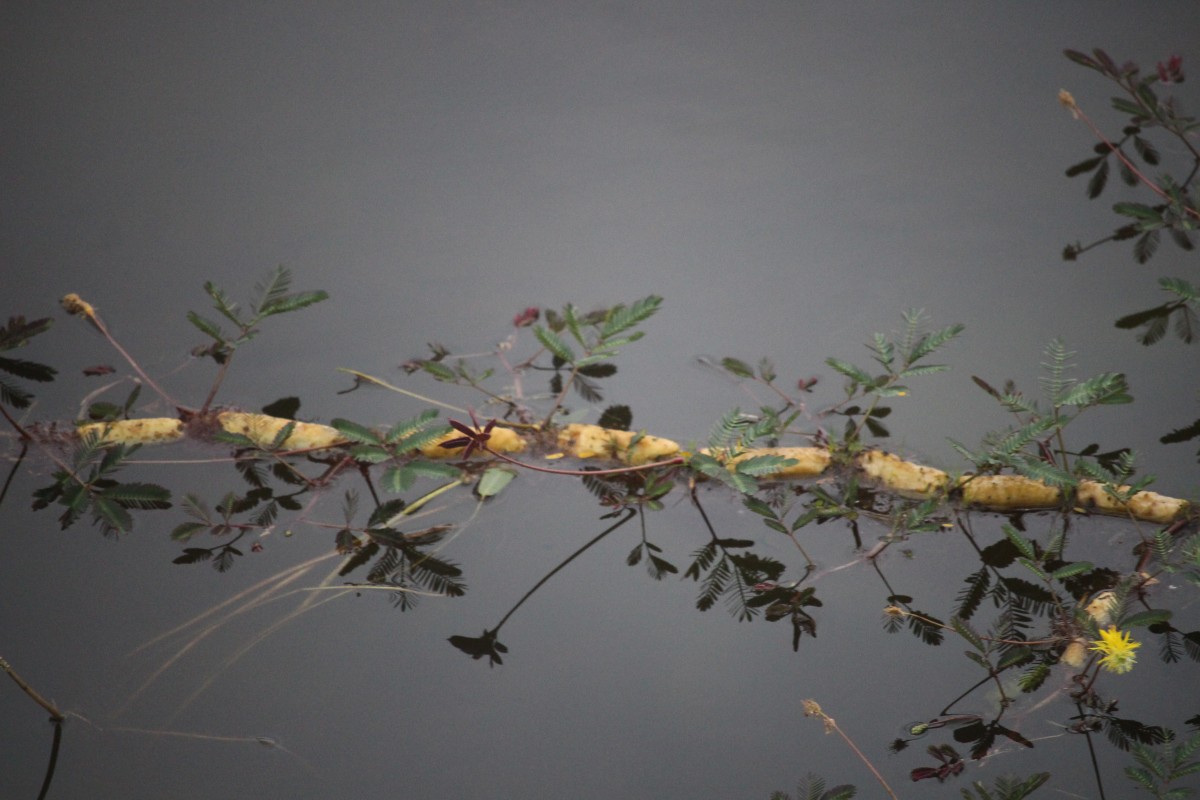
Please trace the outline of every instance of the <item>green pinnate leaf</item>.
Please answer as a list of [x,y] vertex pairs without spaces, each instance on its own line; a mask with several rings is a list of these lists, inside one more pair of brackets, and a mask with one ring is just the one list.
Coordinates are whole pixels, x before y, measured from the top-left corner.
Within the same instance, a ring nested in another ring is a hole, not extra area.
[[352,442],[373,445],[383,444],[383,440],[376,432],[356,422],[340,418],[336,418],[331,421],[331,426]]
[[133,530],[133,519],[124,505],[113,499],[101,495],[93,498],[92,507],[93,514],[97,522],[105,532],[111,531],[121,533],[127,533]]
[[774,474],[799,463],[796,459],[773,455],[764,455],[751,457],[737,462],[735,468],[738,473],[756,477]]
[[626,331],[652,316],[661,307],[662,297],[651,295],[635,302],[631,306],[620,305],[613,307],[607,314],[600,334],[600,338],[607,341],[617,334]]
[[1018,552],[1027,559],[1036,559],[1035,550],[1033,544],[1011,525],[1006,523],[1001,527],[1007,539],[1017,548]]
[[557,334],[542,326],[536,325],[533,330],[535,336],[547,350],[567,364],[573,364],[576,358],[575,353]]
[[747,363],[736,358],[730,357],[725,357],[720,362],[721,366],[727,371],[740,378],[746,378],[750,379],[754,378],[754,369]]
[[186,317],[195,327],[218,343],[224,344],[227,340],[225,335],[218,324],[192,311],[188,311]]
[[171,507],[169,490],[156,484],[148,483],[119,483],[105,489],[101,496],[118,503],[127,508],[133,508],[145,510],[159,510],[166,509]]
[[265,317],[295,311],[323,301],[329,298],[328,292],[321,290],[298,293],[281,298],[264,306],[260,313]]
[[836,371],[849,378],[856,383],[865,386],[870,386],[874,384],[874,379],[867,373],[858,367],[854,365],[836,358],[831,357],[826,359],[826,364]]
[[1120,621],[1121,628],[1138,627],[1143,627],[1163,623],[1169,621],[1173,615],[1171,611],[1166,609],[1152,609],[1125,616]]
[[170,535],[171,539],[177,541],[186,541],[196,534],[209,529],[209,525],[202,522],[185,522],[176,526],[172,531]]
[[1051,573],[1050,577],[1056,580],[1064,580],[1085,573],[1094,569],[1094,565],[1090,562],[1086,561],[1080,561],[1067,564],[1055,570]]
[[908,362],[912,363],[932,353],[957,337],[965,330],[965,326],[961,324],[954,324],[943,329],[923,336],[911,347],[908,356]]
[[427,409],[416,416],[396,423],[388,432],[384,438],[387,443],[393,443],[415,431],[420,430],[431,422],[437,417],[438,413],[435,409]]
[[965,620],[955,616],[950,618],[950,623],[952,627],[958,634],[975,648],[979,653],[986,654],[987,650],[981,638]]
[[1103,373],[1081,382],[1068,389],[1058,400],[1056,405],[1081,407],[1096,405],[1126,404],[1134,401],[1128,393],[1128,387],[1124,373]]
[[1113,211],[1119,215],[1126,216],[1145,221],[1162,222],[1162,216],[1161,211],[1141,203],[1131,202],[1119,202],[1113,205]]

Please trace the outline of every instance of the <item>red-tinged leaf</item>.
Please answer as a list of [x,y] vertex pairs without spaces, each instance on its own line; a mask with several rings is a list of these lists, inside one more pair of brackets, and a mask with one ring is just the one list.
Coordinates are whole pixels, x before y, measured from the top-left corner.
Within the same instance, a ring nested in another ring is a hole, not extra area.
[[1148,141],[1140,137],[1135,136],[1133,140],[1135,149],[1144,161],[1150,165],[1158,165],[1160,161],[1159,153],[1155,147]]
[[1100,70],[1099,64],[1089,56],[1080,52],[1068,49],[1063,52],[1067,58],[1080,65],[1091,69]]
[[1104,50],[1097,48],[1093,50],[1094,57],[1104,71],[1116,77],[1119,73],[1117,65]]
[[1075,177],[1086,172],[1090,172],[1098,167],[1105,159],[1101,156],[1097,156],[1077,163],[1068,168],[1065,172],[1066,177]]
[[1131,168],[1123,160],[1119,164],[1119,173],[1122,180],[1126,185],[1132,187],[1138,185],[1138,178]]
[[[475,429],[467,426],[459,421],[452,419],[448,419],[447,422],[453,428],[468,437],[473,437],[475,433]],[[444,442],[443,447],[448,446]]]
[[1145,264],[1155,253],[1158,246],[1160,233],[1159,230],[1149,230],[1134,244],[1134,257],[1138,264]]
[[1094,199],[1100,196],[1106,185],[1109,172],[1109,163],[1106,158],[1094,173],[1088,183],[1087,190],[1087,195],[1089,199]]
[[998,731],[1011,740],[1028,748],[1033,748],[1034,745],[1028,739],[1018,732],[998,725]]

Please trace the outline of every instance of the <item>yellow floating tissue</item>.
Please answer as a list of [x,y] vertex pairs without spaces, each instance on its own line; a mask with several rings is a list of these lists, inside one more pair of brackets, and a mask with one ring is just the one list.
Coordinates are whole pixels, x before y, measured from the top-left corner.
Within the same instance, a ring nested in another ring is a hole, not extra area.
[[[681,454],[680,444],[668,439],[574,422],[559,430],[556,444],[569,455],[580,459],[609,458],[633,466],[668,460]],[[966,505],[990,511],[1009,511],[1057,508],[1064,502],[1060,490],[1031,478],[1015,475],[966,475],[958,479],[955,489]],[[946,472],[904,460],[891,453],[871,449],[856,456],[855,465],[864,477],[889,492],[912,498],[928,498],[946,494],[951,480]],[[1188,501],[1145,491],[1136,493],[1125,503],[1106,492],[1103,483],[1081,480],[1075,498],[1077,507],[1106,514],[1128,516],[1164,525],[1186,516],[1192,510]],[[102,443],[136,445],[172,442],[186,436],[185,423],[173,418],[151,418],[79,425],[78,436],[97,435]],[[798,463],[762,477],[776,480],[799,479],[821,475],[831,467],[832,455],[828,449],[817,447],[749,448],[732,459],[733,463],[758,456],[776,456],[793,459]],[[245,435],[261,447],[269,447],[289,420],[262,414],[227,411],[215,415],[215,422],[225,431]],[[348,443],[334,427],[313,423],[297,422],[283,447],[289,450],[327,449]],[[490,432],[488,447],[506,455],[525,452],[530,443],[510,428],[496,427]],[[443,448],[440,443],[462,436],[458,431],[450,431],[419,450],[424,457],[446,459],[460,458],[464,450]],[[86,315],[90,309],[83,301],[68,296],[63,303],[69,310]]]
[[862,453],[855,460],[860,471],[868,478],[891,491],[903,496],[923,498],[937,495],[944,491],[950,478],[946,472],[906,461],[890,453],[872,450]]
[[[293,421],[268,415],[226,411],[218,414],[217,418],[221,428],[227,432],[244,435],[261,447],[269,447],[282,430]],[[325,449],[343,444],[347,441],[343,435],[332,427],[314,423],[297,422],[287,439],[283,442],[282,447],[289,450]]]
[[[491,432],[487,443],[488,447],[495,451],[508,454],[524,452],[528,444],[525,439],[510,428],[496,427]],[[439,446],[443,442],[460,437],[464,435],[454,429],[430,443],[420,448],[420,452],[428,458],[447,459],[460,458],[464,452],[463,448],[449,449]]]
[[990,510],[1016,510],[1056,508],[1062,503],[1062,495],[1058,489],[1036,480],[1017,475],[995,475],[981,476],[963,476],[958,483],[965,503]]
[[147,418],[99,423],[89,423],[78,427],[75,433],[82,438],[95,435],[102,444],[115,444],[138,445],[170,442],[182,438],[184,431],[183,423],[179,419],[169,418]]
[[[1076,496],[1077,505],[1087,509],[1093,509],[1105,514],[1122,515],[1131,515],[1136,518],[1161,524],[1167,524],[1187,514],[1189,505],[1187,501],[1147,491],[1136,492],[1128,502],[1123,502],[1109,494],[1102,483],[1084,480],[1080,482]],[[1121,486],[1121,491],[1127,491],[1129,487]]]
[[1068,645],[1060,657],[1061,662],[1075,668],[1081,667],[1088,658],[1088,640],[1081,638],[1075,638]]
[[637,433],[604,428],[596,425],[573,423],[562,428],[557,439],[558,445],[575,457],[584,459],[598,457],[613,458],[629,465],[639,465],[671,458],[679,454],[680,448],[677,442],[654,436],[644,435],[634,443]]
[[1104,590],[1095,594],[1084,608],[1086,614],[1092,618],[1101,627],[1113,624],[1113,615],[1116,605],[1117,595],[1111,590]]
[[798,479],[822,475],[828,468],[832,459],[830,451],[826,448],[808,447],[771,447],[767,448],[751,448],[739,454],[730,460],[731,465],[750,458],[761,456],[776,456],[796,460],[796,464],[782,468],[775,472],[762,476],[767,479],[780,480]]

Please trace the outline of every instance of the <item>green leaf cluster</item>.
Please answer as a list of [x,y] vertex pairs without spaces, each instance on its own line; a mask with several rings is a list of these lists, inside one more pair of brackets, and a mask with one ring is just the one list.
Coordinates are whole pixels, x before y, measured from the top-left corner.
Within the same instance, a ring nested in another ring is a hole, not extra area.
[[[486,395],[488,403],[505,406],[504,418],[533,424],[540,415],[543,427],[549,427],[558,417],[566,415],[565,399],[572,390],[588,403],[598,403],[604,399],[599,381],[617,374],[617,366],[612,360],[622,347],[643,338],[644,332],[635,328],[656,313],[662,302],[662,297],[651,295],[630,304],[622,304],[586,312],[569,303],[559,310],[530,308],[516,318],[513,323],[518,330],[529,328],[541,349],[523,361],[513,355],[517,334],[513,334],[492,353],[456,357],[443,345],[431,343],[431,357],[410,359],[401,366],[408,373],[423,371],[439,381],[469,387]],[[524,376],[530,371],[549,372],[549,412],[535,412],[529,400],[545,397],[525,395]],[[493,368],[476,369],[468,360],[489,354],[504,367],[502,374],[512,379],[510,386],[497,390],[486,384],[498,371]],[[604,426],[622,430],[629,430],[631,416],[627,406],[611,406],[605,413]]]
[[[32,338],[48,330],[54,321],[50,317],[28,321],[22,316],[9,317],[7,324],[0,328],[0,353],[26,346]],[[52,382],[57,372],[54,368],[40,363],[0,355],[0,371],[19,378],[39,382]],[[0,403],[19,409],[28,408],[34,396],[22,387],[0,376]]]
[[[1176,82],[1164,64],[1144,75],[1137,65],[1130,61],[1119,65],[1103,50],[1097,49],[1090,55],[1074,50],[1065,50],[1065,55],[1075,63],[1097,72],[1118,86],[1122,94],[1112,98],[1112,109],[1128,118],[1118,137],[1098,142],[1093,146],[1093,154],[1067,168],[1066,176],[1072,178],[1090,174],[1085,191],[1089,199],[1099,198],[1107,186],[1113,162],[1125,186],[1136,187],[1146,181],[1145,171],[1162,166],[1162,156],[1158,147],[1143,135],[1149,130],[1158,130],[1174,141],[1169,149],[1172,153],[1184,153],[1188,162],[1180,167],[1188,176],[1181,181],[1168,172],[1155,177],[1158,202],[1152,205],[1138,202],[1117,202],[1113,207],[1114,214],[1129,219],[1108,236],[1085,246],[1078,243],[1064,247],[1063,259],[1074,260],[1086,251],[1106,242],[1134,240],[1133,255],[1138,264],[1147,262],[1157,251],[1162,231],[1166,230],[1177,246],[1186,251],[1194,250],[1193,232],[1200,226],[1200,207],[1196,198],[1197,176],[1200,171],[1200,151],[1192,143],[1200,125],[1195,118],[1184,114],[1180,103],[1172,96],[1161,96],[1156,87]],[[1138,169],[1136,160],[1145,165]]]
[[[707,611],[723,598],[731,614],[740,620],[749,621],[757,614],[757,606],[764,604],[754,602],[756,598],[752,587],[760,583],[777,580],[786,567],[774,559],[760,556],[748,550],[756,544],[751,540],[715,537],[692,554],[693,560],[683,575],[700,583],[701,591],[695,607],[701,611]],[[744,549],[748,552],[733,552]]]
[[856,787],[852,785],[839,785],[827,788],[824,780],[818,776],[810,773],[799,784],[794,797],[782,791],[777,791],[772,793],[770,800],[849,800],[856,795],[857,791]]
[[610,377],[618,371],[611,361],[621,347],[643,338],[644,332],[634,329],[657,312],[662,302],[662,297],[650,295],[629,305],[622,304],[589,313],[580,312],[573,304],[567,304],[560,313],[546,311],[546,325],[533,325],[534,336],[552,357],[551,367],[554,373],[550,383],[550,391],[556,397],[554,406],[546,417],[548,424],[561,408],[567,392],[573,388],[586,402],[598,402],[604,398],[594,380]]
[[[905,327],[899,335],[890,337],[877,332],[868,346],[874,362],[883,370],[874,374],[860,366],[835,358],[826,358],[826,364],[846,378],[846,398],[837,411],[847,418],[843,436],[847,445],[853,448],[859,446],[864,428],[879,437],[887,437],[890,433],[881,421],[891,413],[890,407],[880,405],[881,399],[906,396],[909,390],[904,382],[910,378],[945,371],[948,367],[942,364],[924,364],[918,363],[942,348],[962,333],[964,325],[956,324],[934,331],[926,331],[927,317],[922,310],[910,310],[904,314]],[[865,407],[849,403],[858,398],[869,399]]]
[[280,265],[268,277],[266,281],[256,286],[255,295],[251,301],[247,316],[223,291],[210,281],[205,283],[204,287],[221,316],[235,327],[232,333],[225,332],[219,323],[192,311],[187,312],[187,319],[200,331],[212,340],[210,344],[193,348],[193,356],[210,357],[221,367],[200,410],[202,414],[207,412],[220,388],[229,365],[238,348],[257,335],[259,325],[267,318],[301,309],[327,299],[329,295],[322,290],[290,293],[291,272]]
[[[180,555],[172,561],[176,564],[188,564],[208,562],[219,572],[227,572],[232,566],[235,559],[245,554],[235,545],[248,532],[271,523],[267,522],[243,523],[232,522],[234,516],[253,507],[254,501],[228,493],[217,506],[215,515],[200,497],[192,494],[185,495],[181,503],[185,511],[194,521],[179,524],[172,531],[171,538],[177,541],[186,542],[200,532],[206,532],[214,537],[236,536],[232,541],[223,542],[210,547],[185,547]],[[274,506],[268,516],[274,520]]]
[[[999,390],[977,376],[972,376],[974,382],[1017,419],[1017,424],[984,435],[982,449],[972,450],[951,438],[951,445],[974,465],[978,473],[993,473],[1009,469],[1025,476],[1065,490],[1072,490],[1083,477],[1107,483],[1113,492],[1133,475],[1133,454],[1125,450],[1101,453],[1098,445],[1091,444],[1078,451],[1068,450],[1064,430],[1083,414],[1097,407],[1133,403],[1125,376],[1120,373],[1102,373],[1081,381],[1070,376],[1074,354],[1059,339],[1050,341],[1045,351],[1044,374],[1040,379],[1046,409],[1017,390],[1015,383],[1010,380]],[[1125,494],[1138,492],[1154,478],[1146,477]]]
[[461,473],[459,469],[449,464],[412,457],[414,451],[439,439],[449,431],[450,427],[443,423],[435,424],[437,410],[429,409],[411,418],[398,422],[385,432],[379,432],[358,423],[339,418],[332,420],[331,425],[353,443],[349,452],[356,461],[365,464],[388,463],[381,480],[382,486],[388,491],[396,493],[407,491],[418,478],[457,480]]
[[264,282],[255,286],[255,295],[249,305],[248,314],[243,314],[239,304],[231,300],[225,292],[210,281],[204,284],[205,291],[213,301],[215,308],[223,318],[234,326],[234,333],[226,333],[219,323],[192,311],[188,311],[187,318],[196,328],[213,340],[212,344],[198,350],[195,354],[212,357],[218,364],[224,364],[237,348],[257,335],[259,324],[269,317],[295,311],[327,299],[329,295],[324,290],[290,293],[292,277],[289,269],[279,265]]
[[121,469],[126,459],[137,450],[137,446],[101,445],[98,436],[90,435],[83,438],[75,449],[69,468],[59,470],[52,474],[55,482],[34,492],[34,509],[44,509],[55,502],[65,508],[58,521],[64,530],[88,513],[105,536],[131,532],[134,525],[131,509],[158,510],[171,507],[169,490],[152,483],[118,481],[112,476]]
[[1200,759],[1192,758],[1200,749],[1200,733],[1182,742],[1168,741],[1154,747],[1139,743],[1134,744],[1131,751],[1137,765],[1124,768],[1126,776],[1138,786],[1160,800],[1178,800],[1196,795],[1195,789],[1178,783],[1183,779],[1200,773]]
[[963,800],[1023,800],[1047,782],[1052,775],[1047,772],[1040,772],[1023,779],[1011,776],[1001,776],[995,780],[994,787],[990,789],[978,780],[972,783],[973,792],[969,789],[961,789]]
[[708,452],[694,453],[689,462],[689,467],[707,477],[717,480],[744,495],[754,494],[760,486],[757,479],[777,473],[782,469],[797,463],[795,459],[774,455],[760,455],[735,461],[731,460],[754,445],[759,440],[765,437],[774,437],[780,433],[775,418],[750,416],[735,408],[724,414],[714,426],[708,438]]
[[1120,317],[1116,322],[1116,327],[1123,329],[1142,329],[1137,340],[1144,345],[1152,345],[1162,340],[1170,325],[1181,342],[1190,344],[1197,340],[1198,314],[1200,310],[1200,289],[1184,279],[1165,277],[1159,279],[1159,285],[1164,291],[1173,294],[1175,298],[1152,308]]

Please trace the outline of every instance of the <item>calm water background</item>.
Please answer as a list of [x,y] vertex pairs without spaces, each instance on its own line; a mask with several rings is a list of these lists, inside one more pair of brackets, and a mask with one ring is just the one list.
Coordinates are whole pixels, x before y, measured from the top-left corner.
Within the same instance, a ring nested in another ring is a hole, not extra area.
[[[237,361],[222,397],[247,409],[298,393],[305,418],[389,423],[419,408],[382,392],[341,395],[343,365],[390,378],[430,340],[473,353],[507,336],[509,319],[525,306],[602,305],[662,293],[667,303],[621,360],[607,398],[632,405],[635,425],[680,440],[702,438],[718,415],[747,397],[693,362],[698,355],[771,356],[788,378],[823,373],[823,400],[838,395],[824,358],[867,359],[861,343],[915,306],[968,332],[945,356],[953,371],[922,380],[892,416],[890,446],[947,469],[963,466],[945,437],[970,443],[1007,420],[968,376],[1035,387],[1042,347],[1057,335],[1079,352],[1080,373],[1126,371],[1137,404],[1096,413],[1077,441],[1136,447],[1166,493],[1200,494],[1193,446],[1160,447],[1157,436],[1196,418],[1195,351],[1171,339],[1149,350],[1110,324],[1118,315],[1159,303],[1158,275],[1189,275],[1194,263],[1167,242],[1148,267],[1137,267],[1121,245],[1063,264],[1061,246],[1111,231],[1110,197],[1091,204],[1062,170],[1090,152],[1090,134],[1054,100],[1063,86],[1112,131],[1107,88],[1060,53],[1097,46],[1148,65],[1174,52],[1195,63],[1197,34],[1190,2],[1139,8],[1061,2],[1045,13],[1005,6],[765,3],[210,4],[189,10],[158,4],[6,4],[0,13],[3,314],[51,315],[67,290],[96,303],[118,335],[177,395],[198,401],[212,376],[207,364],[185,364],[197,337],[182,312],[206,307],[200,285],[210,279],[242,298],[275,263],[290,266],[300,288],[326,288],[333,300],[272,325]],[[229,657],[300,598],[259,610],[207,639],[126,708],[128,698],[173,651],[162,647],[127,657],[135,647],[277,571],[328,551],[331,534],[306,525],[220,576],[206,567],[173,567],[175,511],[146,520],[120,544],[23,509],[50,469],[42,462],[21,475],[6,505],[0,556],[0,652],[44,692],[93,723],[71,722],[52,797],[342,797],[384,793],[421,797],[765,797],[811,771],[877,796],[864,769],[800,712],[800,699],[816,696],[907,795],[956,796],[959,787],[904,784],[923,747],[892,757],[883,749],[904,723],[933,714],[977,677],[965,658],[880,630],[885,588],[869,568],[846,569],[819,581],[819,636],[794,653],[782,625],[735,623],[724,611],[694,612],[695,586],[623,566],[637,530],[615,533],[550,582],[505,625],[506,664],[490,670],[444,642],[492,626],[527,588],[605,525],[582,487],[523,477],[447,551],[467,569],[468,596],[402,615],[378,597],[343,598],[278,631],[223,672],[197,700],[179,708]],[[86,327],[63,319],[25,355],[63,370],[34,416],[67,420],[95,385],[79,369],[116,358]],[[0,797],[34,796],[50,740],[44,716],[11,686],[0,692]],[[913,543],[914,558],[886,563],[887,578],[929,610],[946,613],[970,564],[965,543],[950,536]],[[971,779],[1054,768],[1061,789],[1092,797],[1082,740],[1062,738],[988,761]],[[681,567],[705,538],[696,514],[683,503],[651,518],[650,534]],[[1122,566],[1133,533],[1114,523],[1087,523],[1088,546]],[[828,526],[812,533],[814,556],[827,568],[854,558],[850,534]],[[726,496],[708,499],[719,530],[773,541]],[[1183,727],[1166,691],[1122,707],[1131,717]],[[280,741],[287,748],[116,732],[119,726]],[[230,483],[196,468],[171,468],[173,488],[218,492]],[[1148,654],[1135,675],[1142,686],[1188,679],[1188,663],[1167,669]],[[1126,757],[1101,743],[1107,780],[1117,782]],[[1021,730],[1033,737],[1056,731],[1032,716]],[[338,522],[335,496],[312,516]]]

